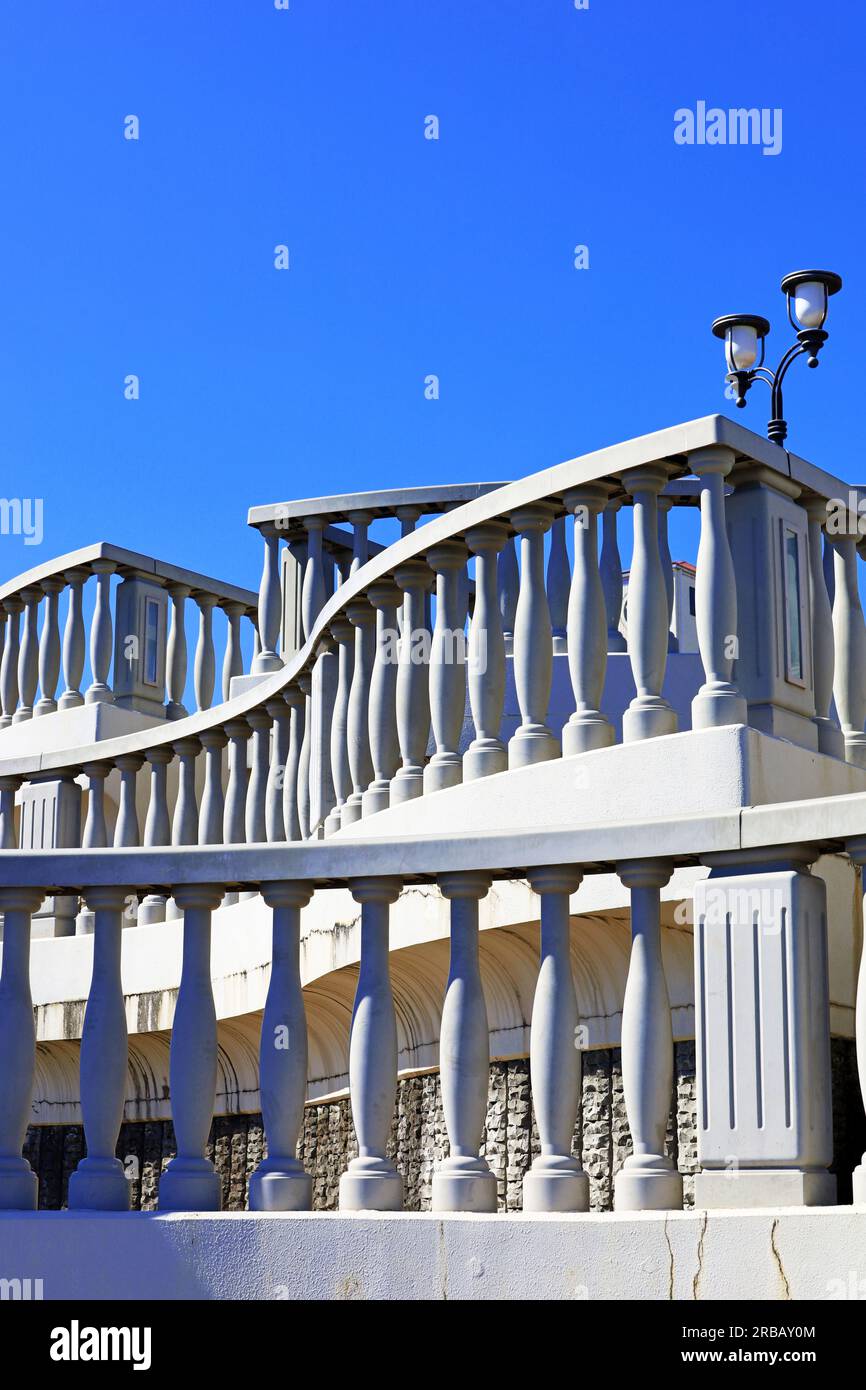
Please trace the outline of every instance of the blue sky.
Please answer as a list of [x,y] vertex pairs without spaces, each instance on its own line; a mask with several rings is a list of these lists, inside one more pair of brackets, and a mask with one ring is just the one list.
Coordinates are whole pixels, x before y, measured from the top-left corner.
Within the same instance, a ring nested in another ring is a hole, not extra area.
[[[272,0],[7,4],[0,18],[0,155],[4,211],[0,227],[0,496],[44,497],[44,544],[0,535],[0,580],[89,541],[108,540],[255,587],[261,545],[244,524],[248,505],[358,488],[515,477],[598,446],[719,409],[764,433],[769,396],[757,386],[744,413],[724,399],[722,351],[708,330],[715,315],[741,308],[770,316],[774,354],[788,342],[779,277],[806,264],[836,269],[846,280],[830,316],[831,339],[817,374],[797,364],[786,395],[791,447],[855,482],[866,478],[859,447],[864,294],[863,17],[850,0],[741,6],[597,0],[577,11],[572,0],[297,0],[279,11]],[[783,149],[675,145],[674,111],[697,104],[783,109]],[[274,269],[274,246],[288,245],[290,269]],[[123,398],[128,374],[140,377],[140,400]],[[124,139],[124,117],[139,117],[140,139]],[[573,268],[577,244],[589,247],[589,269]],[[428,375],[439,376],[439,400],[424,399]],[[424,139],[427,116],[439,117],[439,140]]]

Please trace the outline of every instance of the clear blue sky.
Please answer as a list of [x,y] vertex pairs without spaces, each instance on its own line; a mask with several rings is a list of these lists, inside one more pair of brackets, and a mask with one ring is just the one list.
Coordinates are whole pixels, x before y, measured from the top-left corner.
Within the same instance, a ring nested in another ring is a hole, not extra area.
[[[0,18],[0,150],[3,196],[0,292],[0,496],[43,496],[46,538],[39,549],[0,536],[0,580],[91,540],[108,539],[239,582],[257,585],[261,546],[244,524],[248,505],[362,487],[514,477],[616,440],[719,409],[764,432],[768,394],[757,386],[744,413],[725,400],[721,348],[708,332],[713,316],[740,308],[770,316],[774,352],[786,342],[780,275],[808,264],[840,271],[846,286],[832,306],[830,344],[817,374],[798,364],[786,395],[792,448],[858,482],[866,477],[861,455],[864,292],[863,15],[849,0],[754,0],[746,6],[595,0],[582,12],[569,0],[295,0],[285,12],[268,0],[7,3]],[[783,108],[783,149],[775,158],[754,147],[676,146],[674,110],[697,104]],[[140,400],[124,400],[124,377],[140,376]],[[574,245],[589,246],[589,270],[573,269]],[[290,270],[274,269],[274,246],[289,245]],[[140,140],[124,140],[124,117],[139,116]],[[440,377],[440,400],[424,399],[424,377]],[[425,116],[439,117],[439,141],[424,139]]]

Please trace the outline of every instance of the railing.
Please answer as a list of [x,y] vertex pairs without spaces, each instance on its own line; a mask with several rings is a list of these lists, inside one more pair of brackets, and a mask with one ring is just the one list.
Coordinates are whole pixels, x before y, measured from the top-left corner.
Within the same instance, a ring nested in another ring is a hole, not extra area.
[[[260,1078],[268,1154],[249,1182],[253,1210],[298,1210],[310,1207],[310,1181],[295,1158],[307,1083],[306,1025],[299,967],[300,914],[317,887],[347,886],[362,908],[360,968],[349,1042],[350,1101],[360,1151],[341,1179],[340,1208],[394,1211],[402,1206],[402,1180],[386,1149],[397,1084],[397,1030],[388,954],[389,909],[407,883],[435,882],[451,905],[451,965],[442,1008],[439,1061],[450,1154],[435,1171],[432,1202],[436,1211],[494,1211],[496,1182],[480,1151],[489,1065],[488,1030],[478,946],[478,909],[494,878],[526,877],[540,898],[540,958],[531,1029],[531,1076],[541,1149],[524,1182],[525,1211],[585,1211],[588,1181],[571,1149],[580,1083],[577,1012],[569,952],[569,905],[585,874],[615,871],[630,891],[632,948],[623,1004],[623,1080],[633,1151],[615,1180],[617,1210],[654,1210],[680,1207],[683,1183],[664,1147],[672,1084],[673,1038],[661,949],[659,893],[676,866],[703,862],[716,867],[695,892],[697,1077],[702,1172],[727,1179],[740,1164],[744,1181],[773,1179],[790,1201],[793,1179],[826,1181],[831,1156],[829,1039],[823,885],[807,868],[823,852],[848,853],[858,865],[866,861],[866,793],[713,816],[552,830],[541,837],[488,835],[225,849],[73,851],[8,857],[0,904],[5,916],[0,1002],[0,1209],[34,1208],[37,1179],[21,1155],[35,1076],[35,1035],[29,981],[30,918],[45,894],[82,892],[95,915],[93,970],[80,1051],[80,1090],[87,1151],[69,1185],[70,1207],[111,1211],[128,1205],[128,1184],[115,1152],[126,1090],[127,1029],[120,968],[123,913],[130,894],[171,893],[183,912],[183,964],[171,1038],[170,1092],[177,1153],[160,1180],[159,1205],[162,1210],[217,1210],[220,1184],[205,1151],[217,1084],[217,1030],[210,967],[211,915],[227,890],[258,888],[273,913],[272,973],[261,1027]],[[733,1084],[748,1108],[748,1066],[715,1033],[731,1024],[724,1001],[733,984],[729,969],[751,970],[752,931],[762,976],[737,1004],[747,1036],[759,1021],[766,1058],[784,1043],[786,1086],[764,1088],[758,1140],[717,1101]],[[866,1082],[865,1011],[858,1009],[857,1042],[861,1078]],[[731,966],[731,923],[749,946],[741,963]],[[781,933],[765,885],[787,896]],[[855,1173],[855,1200],[866,1197],[862,1167]],[[777,960],[788,962],[776,986]]]
[[[187,715],[184,702],[187,679],[186,601],[190,598],[198,614],[198,633],[194,659],[194,693],[197,710],[207,710],[212,703],[217,665],[212,610],[222,608],[226,616],[225,648],[221,667],[221,694],[227,700],[232,678],[243,673],[241,622],[246,617],[256,629],[258,600],[250,591],[105,543],[98,543],[47,562],[0,587],[0,730],[36,717],[92,704],[114,703],[175,719]],[[89,637],[85,621],[86,587],[93,578],[95,591]],[[60,602],[66,595],[66,612],[61,641]],[[88,647],[90,682],[82,693]],[[64,688],[58,699],[61,659]],[[171,604],[171,628],[167,633],[167,606]],[[113,575],[123,581],[112,588]],[[166,686],[169,700],[162,710]],[[108,684],[113,660],[113,683]]]

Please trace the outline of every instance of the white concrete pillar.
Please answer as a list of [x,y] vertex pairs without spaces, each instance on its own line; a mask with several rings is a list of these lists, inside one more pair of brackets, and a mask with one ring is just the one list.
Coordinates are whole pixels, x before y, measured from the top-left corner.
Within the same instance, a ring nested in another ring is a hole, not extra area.
[[24,627],[20,648],[18,663],[18,676],[19,706],[13,717],[13,723],[23,722],[32,718],[38,679],[39,636],[38,631],[38,608],[42,593],[41,589],[30,588],[20,591],[25,606]]
[[511,523],[521,535],[521,573],[513,642],[514,676],[521,722],[508,744],[508,766],[512,769],[546,761],[559,756],[561,746],[546,724],[552,677],[552,635],[549,609],[544,581],[544,536],[551,523],[551,511],[545,504],[534,504],[511,516]]
[[22,1154],[30,1114],[35,1073],[36,1039],[29,970],[31,916],[42,904],[43,894],[38,890],[0,886],[0,909],[4,922],[2,961],[0,965],[0,1159],[0,1210],[35,1210],[37,1205],[37,1177]]
[[403,1178],[386,1152],[395,1103],[397,1082],[397,1028],[389,965],[389,908],[401,893],[398,879],[357,879],[349,885],[355,899],[362,904],[361,959],[352,1018],[349,1057],[350,1102],[359,1152],[340,1179],[340,1210],[400,1211],[403,1201]]
[[66,587],[63,579],[49,578],[42,581],[41,587],[46,596],[43,623],[39,644],[39,683],[41,697],[33,710],[36,717],[57,711],[56,691],[60,667],[60,637],[58,613],[59,594]]
[[698,1085],[698,1157],[701,1169],[695,1180],[696,1207],[778,1207],[834,1203],[835,1179],[826,1171],[833,1157],[831,1099],[829,1002],[825,883],[807,871],[815,851],[801,845],[707,856],[712,874],[695,886],[696,1058]]
[[221,1207],[221,1184],[212,1162],[204,1156],[212,1119],[216,1089],[218,1052],[216,1019],[211,978],[211,915],[222,899],[223,888],[215,885],[176,885],[173,899],[184,914],[182,972],[173,1021],[170,1049],[170,1092],[172,1117],[178,1152],[161,1176],[158,1194],[159,1211],[218,1211]]
[[298,685],[292,685],[286,691],[286,699],[289,710],[289,745],[283,791],[283,814],[286,840],[290,842],[301,840],[298,787],[301,754],[304,736],[305,714],[305,696]]
[[127,754],[114,758],[114,765],[120,775],[120,784],[117,815],[113,841],[114,847],[138,847],[141,842],[136,806],[136,783],[137,773],[143,762],[142,756],[135,754]]
[[18,701],[18,663],[20,651],[20,615],[23,605],[19,597],[12,595],[4,600],[4,608],[7,615],[7,633],[0,666],[0,704],[2,704],[2,717],[0,717],[0,728],[6,728],[12,724]]
[[194,663],[194,690],[197,709],[201,711],[211,708],[215,683],[215,654],[213,630],[213,611],[217,601],[216,596],[202,591],[196,591],[192,594],[199,610],[199,628]]
[[194,845],[198,843],[198,811],[196,798],[195,773],[196,758],[201,746],[197,738],[188,738],[179,741],[172,746],[179,761],[178,788],[172,823],[172,842],[173,846]]
[[245,717],[253,732],[252,739],[250,774],[247,790],[245,814],[245,840],[247,844],[265,843],[267,838],[266,819],[266,798],[269,769],[270,737],[272,718],[265,707],[258,707],[248,712]]
[[348,604],[347,615],[355,630],[355,652],[347,718],[348,757],[353,789],[341,811],[341,826],[352,824],[361,818],[363,795],[373,776],[369,739],[369,694],[375,656],[376,632],[376,615],[366,599],[358,599]]
[[198,823],[198,844],[222,844],[225,812],[225,801],[222,782],[223,752],[227,743],[227,736],[222,728],[217,727],[203,730],[198,737],[204,752],[205,774]]
[[435,1167],[432,1183],[432,1210],[443,1212],[494,1212],[497,1205],[497,1184],[488,1162],[478,1155],[483,1141],[489,1080],[489,1029],[479,962],[478,939],[478,903],[489,891],[490,877],[480,873],[462,872],[440,876],[438,882],[444,897],[451,901],[450,964],[440,1030],[440,1072],[444,1115],[449,1139],[450,1156]]
[[607,652],[625,652],[627,642],[619,629],[623,600],[623,587],[622,564],[618,544],[617,515],[623,504],[623,499],[619,497],[606,501],[602,518],[602,545],[599,564],[607,618]]
[[326,837],[340,828],[342,809],[352,792],[352,781],[348,750],[348,713],[354,662],[354,630],[346,615],[339,615],[331,622],[331,634],[338,645],[338,663],[337,686],[330,733],[331,774],[334,794],[334,805],[326,818],[324,830]]
[[464,592],[461,576],[465,576],[467,554],[465,545],[457,541],[446,541],[432,548],[426,555],[427,563],[436,575],[436,616],[432,635],[429,670],[429,699],[435,750],[423,773],[423,791],[427,794],[459,784],[462,780],[462,761],[459,749],[466,701],[466,654]]
[[83,586],[88,574],[83,570],[72,570],[65,573],[68,589],[68,605],[63,637],[62,655],[63,673],[65,688],[59,702],[59,709],[67,709],[81,706],[84,702],[80,687],[83,675],[85,655],[85,628],[83,614]]
[[827,518],[826,502],[817,496],[806,500],[804,505],[808,518],[810,607],[812,624],[813,677],[816,710],[815,721],[818,731],[819,752],[842,759],[845,755],[844,737],[839,727],[830,716],[835,666],[835,646],[832,619],[832,610],[825,577],[824,555],[822,549],[822,527]]
[[222,697],[224,702],[229,699],[232,679],[243,674],[243,657],[240,626],[245,610],[241,602],[227,602],[221,605],[225,611],[227,620],[226,639],[222,671]]
[[594,483],[569,491],[564,499],[569,512],[574,515],[574,567],[568,604],[567,623],[569,668],[575,700],[575,709],[562,732],[563,755],[567,756],[611,745],[614,741],[614,728],[600,710],[605,679],[608,645],[607,613],[599,565],[597,519],[607,503],[608,489],[604,484]]
[[272,736],[265,802],[265,821],[266,837],[269,843],[283,842],[286,838],[283,811],[283,791],[289,751],[290,726],[290,713],[284,697],[280,695],[267,702],[266,711],[272,722]]
[[307,1084],[307,1031],[299,962],[301,909],[309,902],[312,892],[310,884],[286,881],[262,884],[262,897],[273,912],[273,943],[270,981],[262,1019],[260,1051],[260,1080],[262,1113],[268,1153],[251,1176],[249,1186],[249,1207],[255,1211],[285,1211],[310,1210],[312,1203],[312,1181],[297,1159],[297,1145],[302,1126]]
[[672,866],[663,860],[635,860],[617,864],[617,872],[624,885],[630,889],[632,944],[623,1008],[621,1039],[623,1089],[634,1150],[615,1177],[614,1208],[619,1211],[681,1209],[683,1192],[682,1179],[664,1149],[673,1088],[673,1041],[670,1006],[661,951],[660,890],[669,880]]
[[634,544],[628,594],[628,650],[637,693],[623,716],[623,741],[628,742],[677,732],[677,715],[662,695],[668,648],[668,604],[658,542],[657,497],[668,481],[668,469],[660,463],[627,471],[620,480],[633,499]]
[[168,700],[166,706],[166,718],[171,719],[183,718],[188,714],[183,701],[187,676],[187,647],[185,627],[185,602],[190,593],[189,586],[173,582],[168,588],[172,609],[171,625],[168,638],[166,663]]
[[509,537],[505,526],[492,522],[471,529],[466,536],[466,544],[476,557],[476,597],[469,635],[468,666],[469,699],[475,726],[475,737],[463,757],[463,779],[469,781],[506,770],[508,760],[506,748],[500,736],[505,690],[505,646],[498,592],[498,558]]
[[581,872],[569,866],[553,866],[533,870],[529,875],[530,886],[540,897],[541,948],[539,972],[533,1004],[530,1047],[531,1089],[541,1149],[523,1180],[523,1210],[529,1212],[572,1212],[589,1210],[589,1180],[578,1159],[572,1156],[572,1142],[580,1102],[581,1068],[577,1002],[571,965],[569,899],[581,883]]
[[260,584],[257,629],[260,647],[253,660],[252,669],[253,674],[265,674],[280,669],[283,663],[276,650],[280,628],[282,599],[281,594],[279,549],[280,534],[273,525],[263,525],[260,529],[264,542],[264,556],[262,576]]
[[514,539],[510,536],[499,555],[497,567],[497,579],[498,599],[503,631],[506,655],[511,655],[513,650],[513,639],[519,588],[519,569]]
[[732,449],[706,448],[689,454],[689,466],[700,481],[700,538],[697,558],[695,596],[697,636],[705,679],[692,704],[692,728],[700,729],[747,723],[747,705],[732,678],[734,662],[739,650],[736,582],[725,517],[725,480],[736,458]]
[[847,534],[833,535],[831,542],[834,554],[834,597],[832,613],[835,653],[833,692],[844,741],[846,760],[866,768],[866,734],[863,729],[866,712],[866,629],[860,597],[857,567],[857,518],[851,517],[852,530]]
[[404,593],[396,691],[396,717],[401,763],[391,784],[390,804],[394,806],[416,798],[423,793],[423,774],[430,729],[429,668],[431,634],[427,622],[427,596],[432,578],[430,569],[423,561],[415,559],[398,566],[394,574],[395,581]]
[[399,640],[397,613],[400,602],[400,592],[392,581],[384,580],[371,585],[367,596],[376,611],[376,647],[368,706],[368,728],[373,775],[362,797],[362,818],[387,809],[390,803],[390,786],[400,760],[397,730],[396,704]]
[[115,1152],[123,1116],[128,1080],[128,1049],[127,1026],[121,972],[121,954],[124,906],[133,889],[113,885],[87,888],[85,895],[88,910],[94,913],[92,974],[85,1012],[80,1053],[80,1092],[87,1156],[80,1161],[69,1181],[69,1208],[79,1210],[125,1211],[130,1207],[130,1186],[123,1167]]

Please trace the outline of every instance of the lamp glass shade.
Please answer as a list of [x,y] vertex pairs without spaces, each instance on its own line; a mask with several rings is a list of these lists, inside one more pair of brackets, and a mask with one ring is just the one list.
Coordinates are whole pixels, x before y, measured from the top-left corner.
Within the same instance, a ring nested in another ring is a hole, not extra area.
[[793,312],[801,327],[807,329],[821,328],[826,316],[827,308],[827,294],[824,284],[818,281],[807,281],[797,285],[793,295]]
[[731,370],[744,371],[750,369],[758,358],[758,337],[756,327],[745,324],[734,324],[729,330],[727,336],[727,351],[728,363]]

